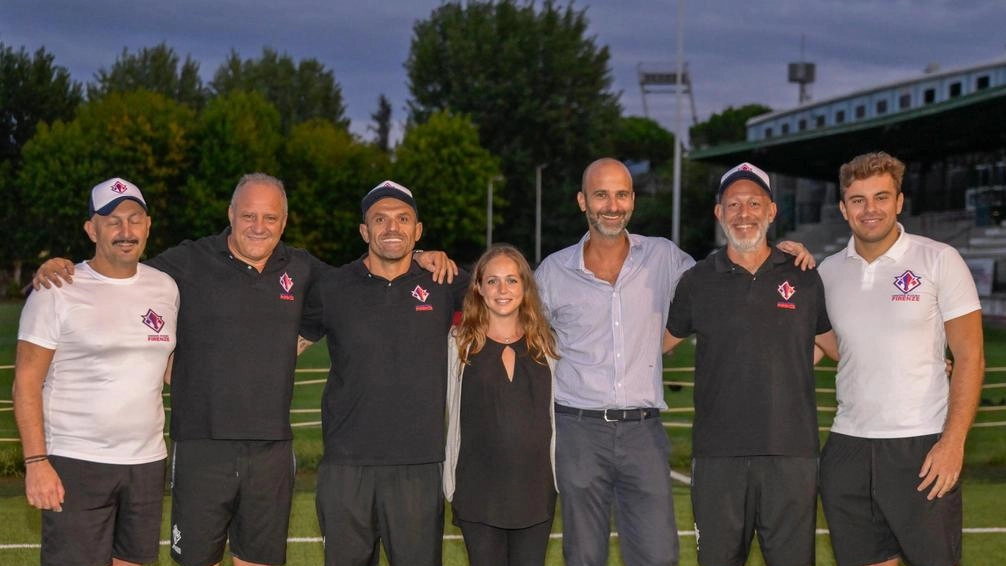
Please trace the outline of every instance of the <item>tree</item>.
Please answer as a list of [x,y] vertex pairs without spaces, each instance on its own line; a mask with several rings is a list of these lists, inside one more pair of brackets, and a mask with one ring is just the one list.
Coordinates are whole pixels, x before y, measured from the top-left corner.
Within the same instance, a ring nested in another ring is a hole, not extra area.
[[374,120],[374,125],[368,128],[376,133],[376,146],[386,153],[390,151],[390,141],[392,108],[391,104],[384,94],[380,94],[378,101],[378,107],[376,111],[371,114],[371,119]]
[[23,47],[16,51],[0,41],[0,161],[17,163],[21,148],[34,134],[38,123],[71,119],[76,109],[82,101],[81,85],[71,79],[69,72],[63,67],[54,65],[54,56],[41,47],[31,56]]
[[191,170],[191,146],[190,127],[194,120],[194,111],[159,94],[141,90],[128,93],[113,93],[81,106],[77,117],[69,123],[56,122],[51,126],[43,124],[22,151],[24,159],[17,181],[23,192],[25,205],[17,224],[24,238],[23,257],[42,258],[49,256],[80,258],[93,252],[93,246],[81,232],[81,227],[87,216],[87,199],[92,186],[110,177],[121,176],[137,184],[143,192],[153,219],[153,227],[147,249],[151,255],[177,242],[172,225],[177,219],[182,200],[178,190]]
[[[716,184],[722,171],[703,163],[686,159],[682,160],[681,228],[680,247],[696,259],[704,258],[716,245],[715,241],[716,225],[713,213]],[[651,195],[638,193],[638,186],[634,212],[629,227],[631,231],[652,236],[660,236],[671,239],[673,230],[671,212],[673,208],[673,194],[669,191],[659,191]],[[672,162],[667,162],[651,172],[657,184],[668,188],[672,183],[673,167]]]
[[389,162],[388,155],[371,144],[359,143],[344,129],[324,120],[317,119],[295,125],[287,137],[282,160],[282,171],[290,208],[285,239],[292,244],[308,249],[318,257],[334,265],[340,265],[360,256],[365,247],[358,230],[361,219],[359,202],[369,189],[388,177]]
[[[431,114],[425,123],[410,127],[396,151],[396,160],[393,166],[394,176],[412,190],[416,197],[420,219],[424,225],[423,246],[438,249],[450,250],[453,257],[461,262],[474,261],[485,248],[486,202],[488,182],[500,174],[499,160],[479,144],[479,132],[469,118],[445,112]],[[495,191],[494,207],[503,207],[507,203],[500,191]],[[504,225],[504,217],[494,214],[494,225]],[[502,184],[497,181],[493,188],[502,189]]]
[[[71,79],[69,72],[63,67],[54,65],[54,56],[41,47],[32,56],[22,47],[17,50],[0,42],[0,195],[0,219],[4,226],[13,227],[21,224],[24,204],[20,185],[14,181],[18,174],[22,159],[22,149],[35,133],[40,124],[70,120],[82,100],[81,85]],[[20,287],[22,263],[35,257],[27,248],[26,234],[19,230],[8,230],[0,249],[0,266],[11,266],[11,286]]]
[[614,156],[621,160],[644,161],[649,161],[652,168],[656,169],[673,157],[674,149],[674,135],[660,126],[656,121],[648,118],[633,116],[621,118],[618,122],[618,126],[614,134]]
[[425,20],[416,22],[406,67],[411,95],[408,105],[412,123],[421,123],[435,112],[445,110],[470,116],[479,129],[482,145],[500,158],[511,199],[501,237],[529,251],[533,236],[535,168],[541,164],[549,164],[543,173],[544,208],[551,211],[546,220],[546,248],[571,243],[583,229],[583,222],[569,223],[560,220],[578,212],[572,200],[583,166],[610,150],[613,131],[621,110],[612,90],[608,51],[587,34],[588,23],[585,11],[547,1],[538,10],[533,3],[504,0],[497,2],[476,1],[442,4]]
[[227,223],[226,211],[234,188],[243,173],[260,172],[278,175],[278,158],[282,145],[279,112],[259,93],[238,91],[211,99],[201,114],[193,132],[193,166],[182,188],[182,200],[177,203],[179,237],[203,236],[220,231]]
[[316,59],[304,59],[295,64],[292,58],[285,53],[281,55],[267,46],[259,59],[242,60],[233,50],[216,72],[210,86],[219,95],[228,94],[238,90],[259,93],[275,106],[279,113],[282,132],[287,132],[296,124],[315,118],[328,120],[342,128],[349,128],[349,121],[344,116],[345,109],[341,90],[332,72]]
[[162,42],[154,47],[141,49],[134,53],[129,53],[125,47],[110,69],[101,68],[95,75],[93,84],[88,84],[88,99],[98,98],[112,92],[124,92],[143,89],[162,94],[171,99],[194,108],[201,108],[206,101],[207,93],[199,74],[199,64],[187,55],[183,63],[173,49]]
[[713,113],[707,121],[697,124],[690,129],[690,138],[693,146],[697,148],[714,146],[729,143],[745,141],[746,137],[746,121],[753,117],[770,112],[772,108],[759,104],[749,104],[739,108],[727,107],[722,113]]

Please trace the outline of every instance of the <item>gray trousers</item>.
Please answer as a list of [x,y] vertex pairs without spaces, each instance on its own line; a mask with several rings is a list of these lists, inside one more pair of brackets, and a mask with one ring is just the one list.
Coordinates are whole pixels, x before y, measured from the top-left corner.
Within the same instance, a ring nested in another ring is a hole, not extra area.
[[659,417],[639,421],[607,422],[603,419],[556,413],[556,465],[563,522],[563,554],[567,566],[603,566],[607,563],[611,515],[614,511],[624,566],[670,566],[678,563],[679,548],[669,472],[670,445]]

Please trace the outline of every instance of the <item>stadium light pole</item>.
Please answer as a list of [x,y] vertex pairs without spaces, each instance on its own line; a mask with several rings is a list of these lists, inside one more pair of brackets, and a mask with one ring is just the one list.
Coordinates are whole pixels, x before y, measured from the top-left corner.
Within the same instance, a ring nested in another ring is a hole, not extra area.
[[536,188],[535,228],[535,266],[541,263],[541,212],[542,190],[542,170],[547,167],[547,164],[540,164],[535,168]]
[[497,175],[490,178],[488,182],[487,193],[487,210],[486,233],[486,249],[488,249],[492,246],[493,218],[493,186],[495,181],[499,181],[503,179],[501,175]]
[[676,40],[677,62],[677,87],[675,91],[675,111],[674,152],[672,196],[672,239],[677,245],[681,246],[681,220],[680,216],[681,204],[681,167],[683,139],[682,135],[681,104],[682,79],[684,72],[683,43],[683,8],[684,0],[677,0],[677,36]]

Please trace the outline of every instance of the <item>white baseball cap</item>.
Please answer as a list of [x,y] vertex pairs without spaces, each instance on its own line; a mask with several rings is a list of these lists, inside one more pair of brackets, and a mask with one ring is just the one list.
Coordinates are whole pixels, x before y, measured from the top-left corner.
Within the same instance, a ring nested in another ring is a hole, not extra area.
[[89,217],[95,214],[106,216],[112,213],[119,203],[125,200],[133,200],[147,210],[147,206],[139,187],[123,179],[116,177],[102,182],[92,188],[89,204]]

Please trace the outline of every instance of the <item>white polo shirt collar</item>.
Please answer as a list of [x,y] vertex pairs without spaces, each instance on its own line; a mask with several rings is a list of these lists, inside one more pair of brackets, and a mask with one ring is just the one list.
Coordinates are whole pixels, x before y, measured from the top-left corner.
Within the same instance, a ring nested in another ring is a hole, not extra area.
[[[906,231],[901,223],[897,221],[896,226],[899,231],[899,235],[897,239],[891,247],[877,258],[879,260],[885,258],[889,261],[894,262],[900,261],[907,251],[909,247],[909,242],[906,236]],[[846,251],[846,259],[858,259],[867,262],[856,250],[855,245],[855,236],[850,236]]]

